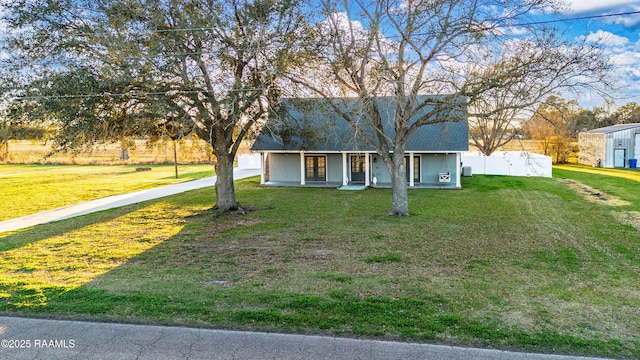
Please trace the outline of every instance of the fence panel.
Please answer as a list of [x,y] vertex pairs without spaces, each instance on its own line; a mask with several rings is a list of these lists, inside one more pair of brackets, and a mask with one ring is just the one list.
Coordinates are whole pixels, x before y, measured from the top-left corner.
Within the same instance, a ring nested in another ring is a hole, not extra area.
[[471,166],[473,174],[499,175],[514,176],[525,176],[548,177],[552,177],[552,162],[551,157],[524,151],[501,151],[488,156],[481,155],[479,152],[467,152],[462,154],[462,160],[463,166]]

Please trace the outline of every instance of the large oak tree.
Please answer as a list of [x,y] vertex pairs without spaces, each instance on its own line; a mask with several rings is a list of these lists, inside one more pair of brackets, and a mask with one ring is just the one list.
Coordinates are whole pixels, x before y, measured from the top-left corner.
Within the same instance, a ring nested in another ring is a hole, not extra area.
[[241,142],[267,114],[270,106],[278,97],[277,79],[290,58],[301,20],[300,1],[291,0],[30,0],[2,1],[2,10],[11,33],[6,45],[11,58],[5,59],[4,67],[24,76],[21,87],[14,90],[24,117],[54,120],[59,126],[58,146],[62,149],[69,149],[107,139],[118,139],[130,136],[157,136],[164,133],[173,138],[194,134],[211,144],[215,155],[216,185],[216,208],[222,212],[238,208],[233,181],[233,161]]
[[[298,86],[300,93],[322,97],[349,124],[359,139],[374,148],[389,170],[392,180],[392,202],[389,215],[409,216],[404,152],[408,140],[420,127],[438,122],[456,121],[461,118],[458,110],[463,100],[468,105],[470,118],[475,117],[474,110],[489,111],[477,115],[488,116],[532,105],[562,87],[593,84],[603,79],[608,67],[598,49],[564,40],[542,26],[517,26],[523,35],[516,36],[508,30],[513,26],[531,22],[533,14],[556,9],[558,4],[552,0],[367,0],[345,1],[320,0],[324,12],[309,43],[314,45],[309,51],[309,63],[288,76],[291,83]],[[501,90],[507,98],[525,99],[520,102],[507,102],[490,109],[474,106]],[[354,112],[342,112],[334,99],[341,97],[358,97],[362,108]],[[377,98],[393,98],[391,108],[380,108]],[[390,118],[391,124],[382,123],[384,118]],[[389,124],[393,131],[384,133]]]

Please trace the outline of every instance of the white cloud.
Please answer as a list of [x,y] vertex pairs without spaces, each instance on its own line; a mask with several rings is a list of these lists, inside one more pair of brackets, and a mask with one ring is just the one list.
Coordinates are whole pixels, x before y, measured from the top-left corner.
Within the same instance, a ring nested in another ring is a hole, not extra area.
[[511,34],[514,35],[523,35],[529,33],[529,31],[527,28],[523,27],[512,27],[510,28],[509,29]]
[[617,9],[619,13],[622,12],[626,9],[634,9],[640,8],[640,5],[637,0],[572,0],[567,3],[571,12],[575,12],[580,13],[586,12],[605,11]]
[[[622,26],[631,28],[637,26],[640,22],[640,15],[632,15],[634,16],[621,17],[611,22],[613,22],[622,25]],[[635,10],[640,10],[640,7],[637,9]]]
[[613,78],[615,80],[618,91],[614,95],[620,99],[616,102],[620,105],[632,100],[636,101],[640,96],[640,54],[632,49],[628,48],[626,51],[616,54],[610,56],[610,61],[613,66]]
[[622,66],[635,65],[639,63],[640,63],[640,57],[638,53],[627,52],[620,54],[612,55],[610,58],[611,63],[617,66]]
[[[618,91],[611,94],[622,100],[617,101],[619,105],[631,99],[640,100],[640,40],[638,40],[638,30],[640,23],[640,15],[628,15],[624,16],[607,17],[596,20],[590,21],[588,25],[592,31],[587,35],[578,37],[582,40],[601,46],[607,56],[612,66],[612,80],[616,83]],[[640,11],[640,0],[567,0],[568,7],[564,14],[566,18],[593,16]],[[603,100],[593,94],[585,94],[580,101],[583,106],[601,105]]]
[[604,45],[609,46],[619,47],[627,45],[629,43],[629,39],[625,37],[617,35],[607,31],[599,30],[596,32],[590,32],[590,34],[585,37],[586,41]]
[[[589,1],[585,0],[572,0],[568,2],[567,14],[568,12],[570,16],[579,16],[602,15],[640,11],[640,1],[636,0],[593,0]],[[618,24],[628,28],[632,28],[638,26],[640,23],[640,15],[628,14],[630,15],[611,17],[603,20],[608,23]]]

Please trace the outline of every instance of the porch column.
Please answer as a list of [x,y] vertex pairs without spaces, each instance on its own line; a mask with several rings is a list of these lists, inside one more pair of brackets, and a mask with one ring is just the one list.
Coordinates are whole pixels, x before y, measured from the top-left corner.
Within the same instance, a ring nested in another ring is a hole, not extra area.
[[370,167],[369,154],[367,153],[365,153],[365,185],[366,187],[370,186]]
[[410,187],[414,187],[414,170],[415,172],[414,165],[414,154],[415,153],[411,152],[409,154],[409,176],[410,180],[409,185]]
[[301,185],[305,185],[305,158],[304,153],[302,150],[300,153],[300,172],[301,178],[300,183]]
[[342,177],[342,185],[345,186],[348,184],[347,167],[347,154],[346,152],[342,152]]
[[457,188],[461,188],[461,154],[462,153],[458,152],[456,154],[456,167],[457,171],[456,176],[456,186]]
[[260,184],[263,185],[265,184],[265,176],[266,164],[265,160],[266,160],[265,154],[266,153],[262,152],[260,154],[260,170],[261,168],[260,177]]

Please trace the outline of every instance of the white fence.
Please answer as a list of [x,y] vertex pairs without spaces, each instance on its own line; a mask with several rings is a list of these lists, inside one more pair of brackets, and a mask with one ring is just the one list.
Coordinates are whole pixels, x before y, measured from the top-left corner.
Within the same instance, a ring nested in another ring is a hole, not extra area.
[[260,163],[260,154],[240,154],[238,157],[238,169],[259,169],[261,168]]
[[478,152],[470,152],[462,153],[462,166],[471,166],[473,174],[520,176],[552,177],[552,161],[551,157],[535,153],[523,151],[501,151],[493,153],[491,156],[485,156]]

